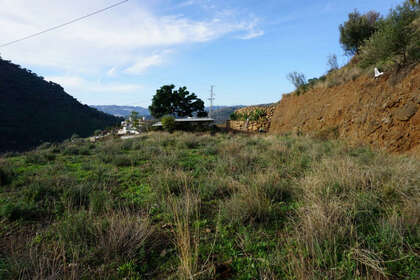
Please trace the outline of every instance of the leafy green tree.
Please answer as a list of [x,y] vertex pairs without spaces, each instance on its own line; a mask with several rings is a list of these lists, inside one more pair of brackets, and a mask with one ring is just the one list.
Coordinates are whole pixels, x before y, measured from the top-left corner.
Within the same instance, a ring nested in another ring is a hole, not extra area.
[[132,123],[134,127],[138,127],[139,123],[139,113],[136,111],[132,111],[130,115],[130,118]]
[[406,64],[420,59],[420,4],[412,5],[407,1],[393,9],[381,24],[378,31],[367,40],[361,49],[361,66],[366,67],[370,65],[382,65],[389,64],[402,66]]
[[352,55],[359,53],[361,47],[364,41],[368,39],[377,29],[377,25],[380,20],[380,13],[373,11],[371,11],[363,15],[359,11],[355,10],[348,15],[348,20],[339,26],[340,36],[340,42],[343,48],[347,54]]
[[181,87],[176,91],[174,85],[165,85],[156,91],[156,93],[153,98],[151,107],[149,105],[149,109],[153,117],[159,118],[165,115],[169,115],[182,117],[191,116],[195,113],[200,117],[207,116],[207,114],[204,109],[204,102],[195,95],[195,93],[190,93],[186,87]]
[[139,113],[136,111],[132,111],[130,115],[130,117],[133,121],[138,119],[139,117]]
[[410,4],[413,6],[417,5],[415,4],[420,4],[420,1],[419,0],[415,1],[417,0],[409,0]]

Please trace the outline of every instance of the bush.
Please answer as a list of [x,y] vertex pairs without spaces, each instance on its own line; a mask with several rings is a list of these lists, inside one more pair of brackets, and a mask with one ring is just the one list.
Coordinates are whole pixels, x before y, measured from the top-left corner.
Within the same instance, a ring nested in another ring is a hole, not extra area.
[[47,163],[47,161],[46,157],[42,154],[38,152],[34,152],[27,154],[25,158],[25,162],[29,164],[42,164],[40,165]]
[[340,36],[340,42],[343,48],[347,54],[353,55],[359,52],[360,48],[365,40],[367,40],[377,29],[377,24],[380,19],[379,13],[372,11],[362,15],[356,10],[348,15],[348,21],[347,21],[339,26]]
[[171,116],[168,115],[161,118],[162,127],[166,130],[170,132],[173,132],[175,129],[175,118],[172,116]]
[[64,155],[79,155],[80,152],[78,147],[74,146],[67,146],[63,152]]
[[64,203],[66,203],[69,207],[80,208],[87,208],[89,205],[90,199],[90,195],[92,191],[92,186],[88,184],[82,184],[82,185],[71,187],[69,188],[65,191],[62,199]]
[[250,120],[251,121],[257,121],[266,116],[267,115],[265,111],[261,109],[256,109],[250,113],[249,121]]
[[47,142],[42,143],[39,147],[38,145],[38,148],[39,150],[43,150],[47,149],[51,147],[51,143]]
[[132,161],[128,156],[124,155],[118,155],[114,157],[112,161],[114,165],[116,165],[118,167],[125,167],[130,166],[132,165]]
[[16,174],[15,173],[11,164],[7,163],[1,163],[0,161],[0,186],[4,186],[11,183]]
[[301,89],[300,88],[304,87],[306,83],[306,79],[304,74],[303,73],[299,73],[295,71],[296,72],[292,72],[287,75],[287,79],[294,85],[297,90]]
[[230,115],[230,119],[236,121],[244,121],[248,120],[253,121],[257,121],[267,115],[266,113],[267,112],[262,109],[257,108],[257,109],[247,113],[245,112],[243,113],[235,112]]
[[330,54],[328,57],[327,65],[329,70],[327,71],[329,72],[339,69],[338,61],[337,60],[337,56],[334,54]]
[[11,202],[7,202],[5,203],[1,203],[2,205],[0,208],[0,217],[2,217],[6,218],[11,221],[14,221],[22,219],[23,220],[35,220],[41,217],[42,213],[36,206],[24,203],[25,202],[16,202],[18,203]]
[[237,121],[238,119],[238,114],[235,112],[234,112],[230,114],[230,120]]

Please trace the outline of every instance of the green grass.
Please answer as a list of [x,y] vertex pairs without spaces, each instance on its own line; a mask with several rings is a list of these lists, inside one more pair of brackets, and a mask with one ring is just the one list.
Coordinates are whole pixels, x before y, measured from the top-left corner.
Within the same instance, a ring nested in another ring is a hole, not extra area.
[[419,279],[420,215],[420,162],[414,158],[389,155],[335,141],[286,136],[258,136],[223,134],[177,133],[150,133],[128,141],[114,140],[92,144],[79,139],[76,144],[44,145],[33,151],[0,158],[0,279],[279,279]]

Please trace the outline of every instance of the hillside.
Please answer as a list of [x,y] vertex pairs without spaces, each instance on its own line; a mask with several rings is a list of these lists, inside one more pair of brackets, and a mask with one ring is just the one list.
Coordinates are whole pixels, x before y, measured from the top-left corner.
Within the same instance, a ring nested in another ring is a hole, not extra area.
[[109,105],[90,105],[90,107],[92,107],[100,111],[119,117],[124,117],[124,118],[128,117],[131,113],[131,112],[135,111],[139,113],[139,116],[150,116],[150,113],[148,109],[140,106],[129,106]]
[[[89,105],[98,110],[115,116],[127,118],[131,114],[132,110],[138,112],[140,116],[150,117],[150,113],[148,109],[143,107],[137,106],[130,106],[108,105]],[[219,124],[223,123],[227,120],[229,120],[231,114],[236,110],[245,106],[238,105],[236,106],[213,106],[213,112],[212,116],[216,123],[220,123]],[[208,113],[209,107],[204,108]]]
[[38,145],[44,142],[55,142],[70,138],[74,133],[84,137],[92,134],[97,129],[103,129],[117,124],[121,119],[101,112],[82,104],[65,92],[60,85],[46,81],[32,72],[10,62],[0,59],[0,152],[27,149]]
[[[246,106],[238,105],[236,106],[214,106],[212,114],[212,118],[216,121],[214,122],[218,124],[222,124],[226,121],[230,119],[230,115],[236,110],[244,107]],[[206,107],[206,111],[209,111],[209,109],[210,108]]]
[[80,139],[0,159],[0,279],[284,279],[288,280],[333,279],[418,279],[420,260],[418,254],[420,249],[419,212],[420,162],[413,158],[377,152],[365,147],[349,145],[335,140],[322,141],[306,137],[238,134],[197,134],[177,132],[170,133],[149,133],[132,140],[109,140],[93,143]]
[[285,133],[289,132],[304,133],[324,137],[341,137],[354,142],[369,144],[380,147],[392,152],[409,152],[420,154],[420,65],[398,72],[386,73],[378,79],[374,79],[372,74],[354,74],[353,64],[337,71],[336,80],[339,75],[345,80],[337,85],[330,85],[320,84],[300,95],[293,94],[285,95],[277,105],[270,128],[270,133]]

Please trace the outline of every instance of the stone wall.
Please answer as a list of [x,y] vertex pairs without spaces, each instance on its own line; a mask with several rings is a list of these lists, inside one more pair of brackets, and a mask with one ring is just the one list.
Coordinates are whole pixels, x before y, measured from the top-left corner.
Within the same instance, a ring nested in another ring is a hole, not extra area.
[[234,120],[227,121],[226,126],[229,130],[248,132],[268,132],[270,128],[271,120],[275,110],[276,105],[270,105],[266,106],[251,106],[242,108],[235,111],[235,113],[242,114],[249,114],[258,109],[262,110],[266,113],[265,117],[261,118],[257,121],[253,121],[247,120],[249,121],[242,120],[232,121]]

